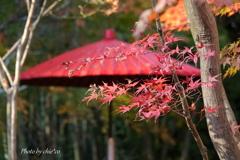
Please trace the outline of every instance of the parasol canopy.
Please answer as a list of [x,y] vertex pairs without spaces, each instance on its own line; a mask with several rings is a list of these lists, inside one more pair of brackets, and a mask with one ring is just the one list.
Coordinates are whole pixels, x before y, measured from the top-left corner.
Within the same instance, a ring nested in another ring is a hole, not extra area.
[[[102,84],[102,82],[112,83],[113,82],[126,82],[125,80],[126,78],[133,79],[142,79],[147,77],[151,72],[151,67],[159,63],[156,57],[157,52],[152,52],[146,55],[139,55],[134,58],[128,58],[124,61],[118,62],[113,58],[104,60],[102,65],[99,60],[99,62],[91,63],[84,67],[80,70],[75,70],[74,74],[69,79],[69,70],[72,68],[78,68],[80,63],[72,63],[67,69],[62,63],[66,62],[70,62],[77,61],[88,58],[96,58],[103,53],[104,53],[111,47],[117,47],[121,45],[127,46],[131,44],[115,39],[115,34],[114,30],[109,29],[104,32],[104,39],[69,51],[59,55],[21,73],[20,80],[21,85],[48,86],[63,86],[86,87],[90,84]],[[182,69],[176,71],[179,76],[192,76],[190,75],[200,76],[200,70],[197,68],[187,64],[183,64]]]

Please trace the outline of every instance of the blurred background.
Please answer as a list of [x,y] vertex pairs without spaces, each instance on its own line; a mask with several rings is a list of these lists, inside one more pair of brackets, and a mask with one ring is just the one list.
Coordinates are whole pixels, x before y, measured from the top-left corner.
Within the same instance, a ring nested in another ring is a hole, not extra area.
[[[88,105],[84,102],[80,103],[80,100],[83,99],[88,88],[60,87],[45,87],[21,86],[18,99],[18,115],[17,134],[18,160],[107,160],[108,118],[108,106],[102,105],[92,100]],[[131,31],[142,12],[146,9],[151,8],[151,2],[142,0],[123,0],[119,1],[117,10],[110,14],[105,10],[112,7],[107,4],[101,4],[99,0],[86,1],[76,0],[62,0],[57,7],[53,10],[52,14],[43,18],[36,29],[30,51],[25,64],[22,70],[24,71],[34,66],[55,56],[70,50],[102,39],[104,31],[109,28],[115,30],[117,39],[131,43],[134,42]],[[135,112],[130,112],[123,114],[118,114],[114,111],[113,116],[113,136],[115,140],[115,160],[186,160],[200,160],[201,156],[196,143],[187,128],[183,120],[179,115],[172,113],[158,119],[156,123],[152,120],[145,121],[134,121],[135,117]],[[0,54],[2,57],[21,35],[24,27],[27,14],[25,2],[21,0],[1,0],[0,5]],[[222,47],[237,40],[239,31],[240,20],[240,16],[237,14],[230,17],[217,17],[220,41],[221,48]],[[240,92],[240,85],[239,83],[240,75],[238,72],[234,77],[224,79],[224,83],[229,100],[234,110],[238,123],[240,119],[240,102],[239,98]],[[0,160],[5,160],[5,154],[7,154],[6,134],[6,95],[0,87]],[[197,128],[208,150],[209,155],[209,159],[218,159],[217,155],[209,138],[205,120],[200,121],[201,115],[199,114],[194,117],[195,123],[198,123]],[[45,154],[37,155],[21,154],[22,148],[33,149],[52,149],[61,150],[60,154]],[[179,36],[184,37],[185,43],[179,46],[192,46],[193,43],[190,31],[184,31],[175,33]],[[197,103],[198,111],[204,106],[200,99]],[[153,22],[152,30],[147,30],[144,34],[155,32],[155,27]],[[10,66],[15,62],[10,56],[7,65]],[[113,102],[113,107],[115,108],[120,105],[119,102]],[[81,7],[83,7],[87,13],[81,15]],[[43,1],[39,0],[39,7]]]

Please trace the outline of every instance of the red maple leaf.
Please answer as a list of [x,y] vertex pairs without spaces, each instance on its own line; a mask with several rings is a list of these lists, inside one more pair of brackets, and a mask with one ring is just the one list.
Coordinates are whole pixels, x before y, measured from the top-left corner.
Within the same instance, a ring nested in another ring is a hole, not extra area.
[[188,84],[190,82],[190,78],[187,76],[186,75],[186,80],[182,80],[182,83],[184,83]]
[[84,101],[88,100],[87,103],[87,105],[89,101],[93,99],[97,99],[98,98],[98,94],[94,92],[92,92],[91,95],[83,99],[82,101]]
[[115,95],[111,95],[110,93],[110,95],[108,94],[106,95],[104,95],[104,97],[100,99],[98,99],[104,103],[100,104],[102,105],[108,102],[109,102],[109,105],[111,101],[115,98],[117,97]]
[[219,76],[220,75],[213,76],[209,75],[209,82],[203,82],[203,84],[202,82],[203,86],[212,88],[217,85],[217,84],[213,82],[218,82],[220,81],[215,78]]
[[137,88],[137,91],[135,93],[137,96],[142,90],[146,89],[146,85],[145,84],[141,84],[141,86]]
[[209,47],[205,56],[204,54],[204,60],[209,59],[211,57],[217,55],[215,54],[219,54],[215,51],[212,51]]
[[220,75],[213,76],[209,75],[209,81],[212,82],[218,82],[220,81],[215,78],[221,75],[219,74]]
[[119,96],[123,94],[126,94],[129,89],[122,88],[118,88],[117,92],[116,93],[117,96]]
[[126,89],[127,88],[131,87],[135,87],[139,82],[139,81],[133,83],[133,81],[129,79],[125,79],[128,81],[128,84],[125,84]]
[[206,115],[208,113],[212,113],[217,109],[221,107],[223,105],[219,105],[219,106],[213,108],[211,107],[206,107],[205,111]]
[[200,56],[198,52],[194,53],[196,54],[191,54],[191,53],[186,57],[187,61],[192,60],[194,63],[196,67],[197,65],[198,59]]
[[236,132],[240,129],[240,125],[236,125],[232,124],[231,127],[231,128],[233,135],[236,135]]
[[182,40],[183,42],[183,39],[179,37],[175,37],[173,34],[170,36],[166,36],[166,44],[167,44],[178,41]]
[[168,81],[167,78],[161,77],[160,78],[159,77],[155,83],[158,83],[156,84],[160,83],[161,84]]
[[118,108],[116,111],[119,113],[124,113],[130,111],[130,107],[128,107],[124,105],[121,106],[116,108]]
[[200,49],[204,47],[203,41],[202,43],[201,41],[199,46],[196,46]]
[[160,42],[158,41],[154,40],[158,38],[155,36],[150,36],[147,41],[147,44],[152,48],[154,48],[154,44],[153,46],[154,43],[157,44]]
[[114,86],[110,86],[104,85],[108,87],[107,88],[108,92],[114,92],[118,89],[118,85],[117,85],[113,82],[112,81],[113,85]]
[[195,81],[195,83],[191,77],[191,79],[189,85],[188,86],[190,87],[187,87],[186,92],[188,92],[190,90],[194,90],[200,86],[201,84],[201,83],[200,81],[199,83],[200,79]]
[[211,46],[213,44],[205,44],[202,42],[201,41],[199,46],[196,47],[200,49],[202,49],[200,48]]
[[202,83],[204,87],[208,87],[212,88],[217,85],[215,84],[217,83],[208,82],[204,82]]

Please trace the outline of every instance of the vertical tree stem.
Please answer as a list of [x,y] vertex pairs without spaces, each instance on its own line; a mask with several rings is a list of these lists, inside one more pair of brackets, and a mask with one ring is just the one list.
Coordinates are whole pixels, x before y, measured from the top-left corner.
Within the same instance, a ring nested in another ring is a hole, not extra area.
[[[218,53],[219,53],[220,49],[219,44],[219,40],[217,26],[215,18],[209,6],[206,1],[192,0],[184,0],[184,5],[190,27],[192,35],[194,38],[196,46],[201,43],[206,44],[211,44],[211,46],[205,46],[201,48],[198,48],[198,52],[200,55],[201,81],[204,82],[209,82],[209,77],[212,76],[220,75],[221,71],[220,66],[220,56],[213,56],[206,60],[204,57],[209,49]],[[227,96],[224,96],[221,79],[221,75],[217,77],[218,81],[214,87],[214,89],[210,87],[202,87],[203,100],[206,107],[212,107],[223,106],[211,113],[207,113],[206,116],[207,123],[210,137],[217,152],[220,159],[223,160],[233,160],[240,159],[240,154],[239,149],[235,140],[228,121],[225,108],[226,102],[224,99]]]

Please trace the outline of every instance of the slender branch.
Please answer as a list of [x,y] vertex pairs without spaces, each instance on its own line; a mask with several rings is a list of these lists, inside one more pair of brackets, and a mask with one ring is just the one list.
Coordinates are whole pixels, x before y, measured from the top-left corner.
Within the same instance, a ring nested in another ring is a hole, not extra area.
[[15,74],[14,81],[14,85],[18,84],[19,80],[20,73],[21,67],[21,60],[23,49],[25,46],[27,42],[27,40],[29,36],[29,29],[31,25],[32,20],[34,13],[36,5],[36,1],[34,0],[32,0],[32,1],[28,15],[28,17],[25,25],[23,34],[21,38],[20,44],[18,46],[17,52],[17,56],[15,68]]
[[2,68],[6,74],[9,82],[11,86],[13,83],[12,78],[8,70],[1,57],[0,58],[0,65],[1,67],[0,68]]
[[52,12],[52,9],[62,0],[56,0],[55,2],[44,11],[43,16],[44,16],[50,12],[51,10]]
[[21,60],[20,66],[22,67],[24,63],[26,58],[29,51],[29,50],[31,43],[33,35],[33,31],[31,30],[29,34],[27,44],[26,44],[24,52],[22,57]]
[[173,78],[175,83],[178,83],[177,88],[178,91],[182,102],[182,106],[184,113],[186,123],[194,138],[200,150],[202,156],[204,160],[208,160],[207,149],[204,145],[200,136],[196,128],[196,125],[193,123],[191,115],[189,109],[189,105],[187,101],[186,96],[184,92],[184,89],[182,85],[180,85],[178,77],[176,73],[174,71],[173,74]]
[[15,43],[7,52],[3,57],[2,60],[4,61],[5,60],[16,50],[18,45],[20,44],[21,38],[19,38]]
[[7,80],[6,79],[5,75],[2,70],[0,65],[0,81],[3,88],[8,95],[9,91],[9,85]]
[[25,0],[25,2],[27,6],[28,12],[30,8],[30,1],[29,0]]
[[[39,19],[35,20],[33,24],[32,22],[32,26],[33,28],[37,26],[35,25],[37,25],[39,20],[40,20],[40,18],[46,16],[58,3],[62,0],[58,0],[56,1],[51,5],[44,11]],[[12,56],[12,53],[16,50],[18,45],[20,44],[21,38],[19,38],[15,43],[7,52],[3,57],[2,59],[3,61],[7,59],[11,54]]]
[[80,10],[80,15],[84,18],[86,18],[96,13],[98,10],[93,11],[89,13],[84,13],[84,11],[83,6],[78,6]]
[[[44,15],[44,10],[46,6],[47,0],[44,0],[44,1],[39,14],[37,18],[33,23],[31,27],[31,30],[35,30],[36,27],[40,20]],[[48,12],[45,13],[45,14],[46,15]],[[59,2],[58,0],[57,2]]]
[[[204,160],[208,160],[207,150],[203,143],[199,134],[197,130],[195,125],[192,120],[189,109],[189,105],[185,94],[183,86],[181,84],[175,71],[173,69],[172,74],[174,82],[178,85],[176,87],[179,93],[183,110],[186,123],[194,138],[200,150],[202,156]],[[161,44],[162,46],[165,42],[165,41],[161,25],[160,17],[161,16],[157,15],[156,22],[156,24],[160,39],[161,39]],[[156,0],[151,0],[153,9],[155,8],[156,4]]]
[[32,41],[33,33],[42,16],[43,16],[43,14],[47,1],[48,0],[44,0],[44,1],[39,14],[36,20],[34,21],[29,29],[29,33],[30,31],[28,38],[28,39],[23,55],[21,61],[21,65],[20,63],[21,67],[22,67],[24,63],[26,58],[29,51],[30,46]]

